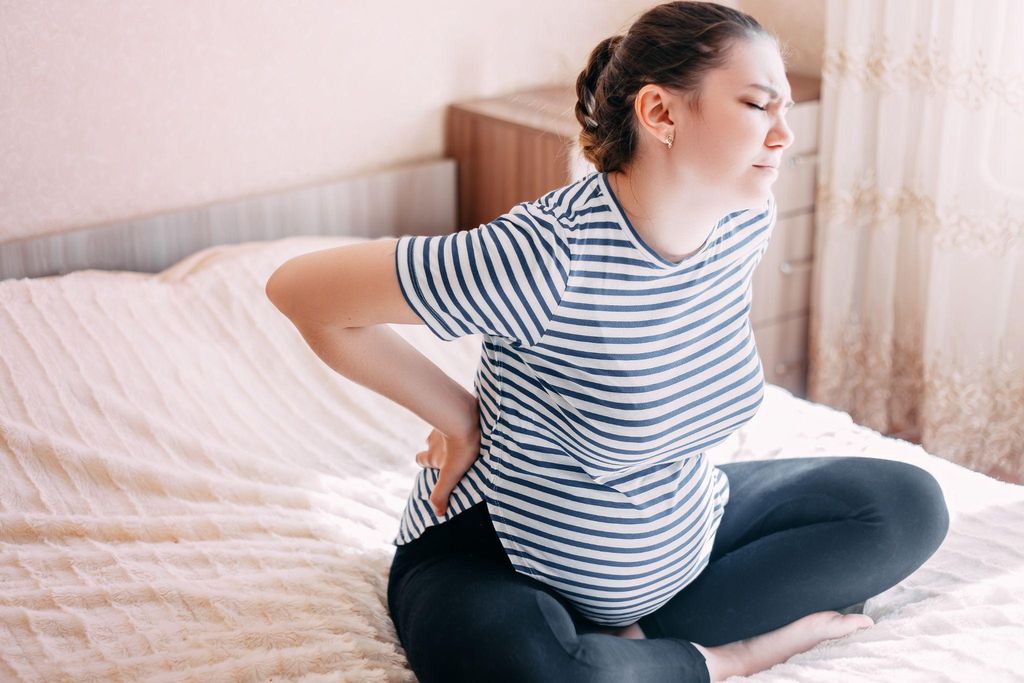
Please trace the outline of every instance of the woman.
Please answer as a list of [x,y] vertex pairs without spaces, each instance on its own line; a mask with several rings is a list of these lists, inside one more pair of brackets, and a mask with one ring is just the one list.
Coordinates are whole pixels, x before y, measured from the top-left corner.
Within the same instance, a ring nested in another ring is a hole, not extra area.
[[[771,188],[783,150],[794,140],[784,118],[790,95],[777,40],[748,15],[715,3],[671,2],[649,10],[627,32],[598,44],[577,81],[581,149],[598,171],[471,230],[443,236],[406,236],[318,252],[294,258],[273,274],[266,291],[321,358],[340,373],[404,405],[434,426],[399,529],[388,587],[388,608],[413,670],[422,681],[711,681],[760,671],[827,640],[874,624],[854,606],[903,580],[933,554],[947,533],[948,515],[940,486],[926,471],[904,463],[859,457],[802,458],[712,465],[704,453],[753,418],[763,398],[764,376],[749,323],[751,274],[768,246],[777,215]],[[381,323],[424,323],[441,339],[483,333],[482,358],[471,395]]]

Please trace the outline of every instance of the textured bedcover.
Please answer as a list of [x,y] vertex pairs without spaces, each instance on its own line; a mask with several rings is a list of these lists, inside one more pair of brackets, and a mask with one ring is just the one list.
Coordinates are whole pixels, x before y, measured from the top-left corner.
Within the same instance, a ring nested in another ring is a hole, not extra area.
[[[387,575],[398,519],[418,467],[413,458],[431,428],[415,415],[328,369],[264,296],[264,283],[276,266],[297,253],[358,241],[352,238],[303,237],[209,248],[156,275],[86,270],[54,278],[0,282],[0,680],[257,680],[414,681],[384,605]],[[847,454],[906,461],[928,469],[942,484],[952,517],[947,542],[920,570],[864,606],[876,626],[819,646],[753,678],[758,681],[1024,681],[1024,487],[1001,483],[854,424],[846,414],[798,399],[770,384],[761,410],[750,424],[711,452],[715,461]],[[440,342],[423,325],[393,328],[469,389],[481,338]]]

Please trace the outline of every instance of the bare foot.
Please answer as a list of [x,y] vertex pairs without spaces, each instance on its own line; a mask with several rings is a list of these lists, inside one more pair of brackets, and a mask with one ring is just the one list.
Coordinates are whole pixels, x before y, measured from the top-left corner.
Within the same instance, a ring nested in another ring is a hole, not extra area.
[[[709,648],[692,643],[704,656],[712,682],[724,680],[733,676],[748,676],[786,661],[793,656],[811,649],[822,641],[842,637],[857,630],[874,625],[874,621],[866,615],[857,613],[844,615],[836,611],[825,611],[808,615],[778,629],[744,640]],[[634,623],[626,627],[605,629],[601,632],[632,639],[642,639],[646,637],[638,624]]]
[[724,680],[738,673],[738,664],[732,661],[732,652],[726,649],[729,645],[721,646],[710,648],[706,648],[696,643],[691,643],[703,654],[709,673],[709,680],[713,683]]
[[[723,678],[733,675],[748,676],[767,669],[796,655],[811,649],[824,640],[840,638],[860,629],[874,625],[874,621],[866,615],[857,613],[844,615],[836,611],[825,611],[811,614],[778,629],[747,639],[710,649],[716,659],[726,662],[725,671],[719,672]],[[713,673],[711,681],[717,680]]]

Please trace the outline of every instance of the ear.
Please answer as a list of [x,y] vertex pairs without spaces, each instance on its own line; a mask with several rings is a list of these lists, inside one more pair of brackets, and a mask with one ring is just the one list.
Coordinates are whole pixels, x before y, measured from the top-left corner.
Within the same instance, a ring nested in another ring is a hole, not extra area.
[[646,84],[638,91],[634,104],[634,111],[640,124],[641,131],[645,131],[652,136],[657,143],[662,144],[671,136],[675,136],[679,117],[673,110],[683,106],[682,99],[673,95],[663,87],[656,84]]

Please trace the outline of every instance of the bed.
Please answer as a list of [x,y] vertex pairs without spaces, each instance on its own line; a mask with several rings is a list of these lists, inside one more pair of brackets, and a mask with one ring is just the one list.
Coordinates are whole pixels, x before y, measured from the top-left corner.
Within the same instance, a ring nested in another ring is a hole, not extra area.
[[[264,283],[277,265],[297,254],[359,241],[359,237],[302,236],[208,247],[157,273],[81,269],[61,276],[0,280],[0,680],[190,680],[414,681],[386,609],[385,593],[394,537],[429,425],[401,407],[335,373],[313,354],[290,323],[264,298]],[[847,414],[800,399],[770,384],[756,419],[710,453],[717,464],[744,459],[843,455],[900,460],[928,469],[943,486],[952,520],[947,541],[919,571],[864,605],[876,626],[820,645],[752,678],[759,681],[1024,681],[1024,487],[999,482],[853,423]],[[478,335],[443,343],[422,326],[397,324],[393,328],[470,391],[481,340]]]

